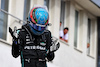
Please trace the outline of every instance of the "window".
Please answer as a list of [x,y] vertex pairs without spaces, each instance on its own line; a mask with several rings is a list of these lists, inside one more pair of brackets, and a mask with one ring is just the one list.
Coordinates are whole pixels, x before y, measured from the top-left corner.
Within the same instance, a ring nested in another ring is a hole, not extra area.
[[24,15],[23,20],[25,20],[26,22],[30,8],[30,0],[24,0]]
[[77,40],[78,28],[78,17],[79,13],[76,9],[75,14],[75,26],[74,30],[75,28],[74,33],[74,46],[77,47],[77,42],[78,38]]
[[48,11],[49,9],[49,0],[44,0],[44,5],[47,6]]
[[[5,40],[6,40],[7,27],[8,15],[3,12],[0,12],[0,38],[1,38]],[[1,9],[2,9],[6,11],[8,11],[8,4],[9,0],[1,0]]]
[[61,1],[61,7],[60,16],[60,20],[59,25],[60,23],[59,27],[60,26],[59,38],[64,41],[68,43],[68,32],[69,30],[67,26],[66,28],[64,24],[65,24],[64,20],[65,22],[65,6],[66,2],[65,1]]
[[61,11],[60,16],[60,20],[62,23],[60,29],[61,30],[63,30],[64,26],[64,22],[65,14],[65,2],[63,1],[61,1]]
[[92,20],[88,19],[88,28],[87,41],[87,53],[89,56],[90,52],[90,39],[91,27],[91,21]]

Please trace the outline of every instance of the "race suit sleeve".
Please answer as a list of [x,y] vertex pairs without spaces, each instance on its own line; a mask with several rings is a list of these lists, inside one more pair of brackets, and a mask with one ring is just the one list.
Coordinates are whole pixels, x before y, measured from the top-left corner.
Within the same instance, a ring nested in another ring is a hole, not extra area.
[[52,61],[53,60],[55,55],[54,52],[50,52],[50,48],[52,45],[52,39],[51,32],[49,30],[46,36],[47,42],[46,47],[49,52],[47,53],[47,57],[48,61]]
[[50,52],[54,52],[58,50],[60,46],[59,40],[55,37],[53,36],[52,38],[51,33],[49,30],[48,35],[46,38],[47,38],[47,43],[46,47],[47,45],[47,50]]
[[47,42],[46,47],[48,51],[50,48],[51,45],[52,47],[52,41],[51,32],[49,30],[47,34],[46,32],[46,38]]
[[18,38],[13,39],[12,48],[12,56],[16,58],[20,55],[21,45],[22,47],[23,42],[21,38],[20,32]]
[[19,56],[19,50],[18,39],[14,39],[12,45],[12,56],[16,58]]

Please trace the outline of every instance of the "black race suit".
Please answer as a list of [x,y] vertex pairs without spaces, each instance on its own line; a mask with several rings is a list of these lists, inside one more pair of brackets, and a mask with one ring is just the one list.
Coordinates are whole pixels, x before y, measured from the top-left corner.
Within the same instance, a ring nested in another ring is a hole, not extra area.
[[30,27],[26,24],[27,25],[22,26],[21,30],[20,28],[19,36],[16,40],[15,38],[12,45],[12,54],[14,58],[15,56],[15,58],[19,56],[20,54],[21,58],[22,67],[47,67],[46,64],[46,59],[45,61],[46,55],[47,50],[49,50],[51,45],[51,40],[52,42],[51,38],[51,34],[50,31],[46,30],[45,31],[42,35],[38,36],[34,35],[29,28]]

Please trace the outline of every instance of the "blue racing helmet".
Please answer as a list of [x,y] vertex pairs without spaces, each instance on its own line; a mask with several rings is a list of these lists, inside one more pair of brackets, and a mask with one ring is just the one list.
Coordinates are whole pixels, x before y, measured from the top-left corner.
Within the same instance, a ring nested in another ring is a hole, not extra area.
[[47,26],[49,17],[48,11],[44,8],[40,7],[36,7],[32,9],[31,10],[29,13],[28,21],[30,21],[29,25],[32,31],[35,35],[41,35],[43,33]]

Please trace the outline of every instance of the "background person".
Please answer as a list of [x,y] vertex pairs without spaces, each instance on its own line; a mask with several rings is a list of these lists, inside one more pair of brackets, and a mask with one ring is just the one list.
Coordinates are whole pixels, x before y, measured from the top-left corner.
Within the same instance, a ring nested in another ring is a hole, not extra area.
[[68,42],[68,29],[69,31],[68,27],[67,27],[62,30],[64,31],[60,31],[59,36],[60,34],[60,39],[66,41],[64,42]]

